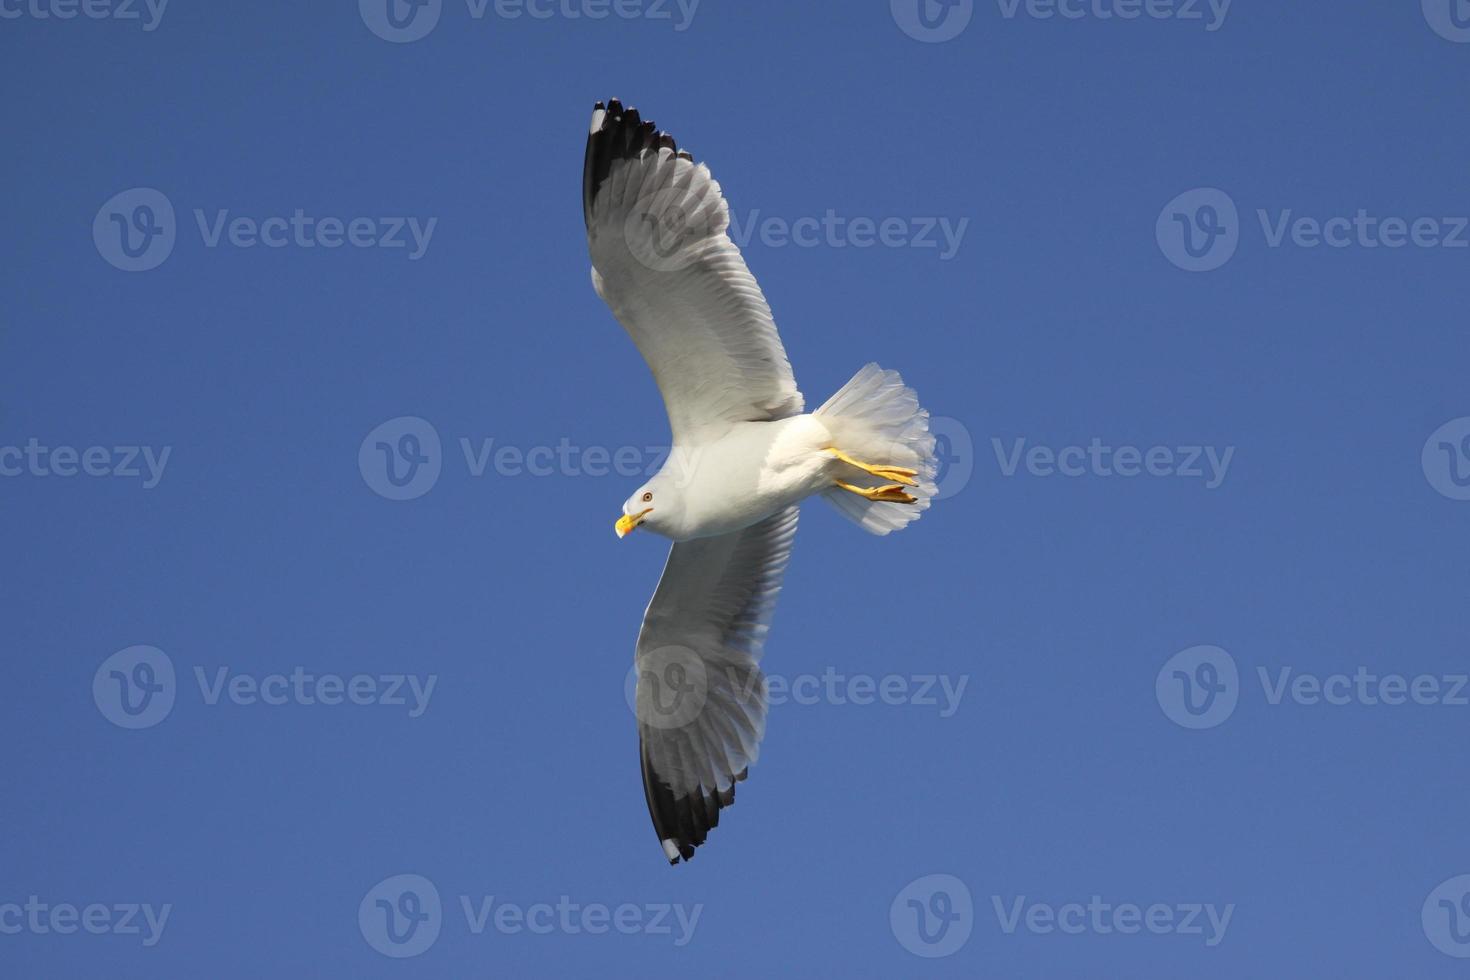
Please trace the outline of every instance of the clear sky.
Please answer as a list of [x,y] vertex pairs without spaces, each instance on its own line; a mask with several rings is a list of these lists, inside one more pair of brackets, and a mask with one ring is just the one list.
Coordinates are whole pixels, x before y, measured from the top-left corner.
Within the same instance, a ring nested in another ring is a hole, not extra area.
[[[1465,767],[1470,420],[1465,96],[1470,68],[1470,4],[1124,0],[808,3],[625,0],[249,3],[0,0],[5,149],[0,156],[0,534],[4,538],[5,790],[0,796],[0,974],[16,977],[978,976],[1019,977],[1457,976],[1470,949]],[[812,406],[871,359],[904,372],[944,434],[945,498],[902,534],[873,539],[817,501],[807,506],[764,663],[778,683],[760,763],[691,865],[666,867],[646,814],[625,679],[666,544],[611,525],[668,434],[660,400],[640,357],[589,286],[579,187],[588,112],[609,96],[637,106],[714,168]]]

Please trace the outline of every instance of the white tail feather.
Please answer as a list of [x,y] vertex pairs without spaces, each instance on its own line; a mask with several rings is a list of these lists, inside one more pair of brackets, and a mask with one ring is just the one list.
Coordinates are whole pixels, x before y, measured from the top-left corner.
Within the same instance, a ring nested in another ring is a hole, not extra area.
[[937,462],[934,455],[935,439],[928,429],[928,412],[920,406],[915,392],[906,386],[898,373],[869,363],[814,413],[832,433],[835,447],[852,458],[871,464],[903,467],[918,470],[917,486],[904,488],[919,500],[911,504],[869,500],[836,486],[821,495],[843,515],[871,533],[883,536],[917,519],[929,506],[936,491]]

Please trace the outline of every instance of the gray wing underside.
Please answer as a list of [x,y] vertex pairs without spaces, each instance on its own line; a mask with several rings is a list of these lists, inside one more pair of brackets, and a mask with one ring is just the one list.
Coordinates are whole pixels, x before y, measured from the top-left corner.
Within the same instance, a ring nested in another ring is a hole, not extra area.
[[674,139],[615,100],[594,110],[584,166],[583,199],[594,285],[643,355],[662,394],[676,445],[692,445],[712,439],[734,422],[778,419],[801,413],[804,404],[765,297],[728,233],[728,206],[707,167],[676,147]]
[[794,505],[751,527],[726,535],[673,544],[657,589],[646,612],[637,647],[638,678],[636,697],[644,787],[654,827],[670,861],[688,860],[719,820],[719,811],[734,802],[734,783],[744,779],[758,755],[766,718],[765,682],[758,665],[794,539],[800,509]]

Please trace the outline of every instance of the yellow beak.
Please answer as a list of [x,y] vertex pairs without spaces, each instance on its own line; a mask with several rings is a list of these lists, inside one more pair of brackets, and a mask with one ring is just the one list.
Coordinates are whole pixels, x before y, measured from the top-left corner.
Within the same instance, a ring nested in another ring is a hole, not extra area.
[[643,519],[654,508],[647,508],[633,515],[625,515],[618,519],[615,525],[616,532],[620,540],[642,523]]

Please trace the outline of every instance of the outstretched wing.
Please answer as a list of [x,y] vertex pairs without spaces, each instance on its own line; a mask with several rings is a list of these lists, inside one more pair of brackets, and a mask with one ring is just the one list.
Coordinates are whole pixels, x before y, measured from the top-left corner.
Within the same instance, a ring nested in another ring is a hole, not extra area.
[[654,827],[670,863],[690,859],[711,828],[718,824],[720,809],[733,803],[735,782],[746,778],[748,767],[756,760],[766,718],[764,682],[758,663],[796,531],[799,509],[793,506],[738,532],[673,544],[662,578],[647,610],[637,646],[638,675],[635,708],[638,718],[644,787]]
[[765,298],[728,233],[728,207],[707,168],[635,111],[613,100],[594,109],[584,162],[583,198],[594,286],[634,341],[652,371],[663,397],[676,445],[696,445],[718,437],[734,422],[773,420],[801,413],[803,403]]

